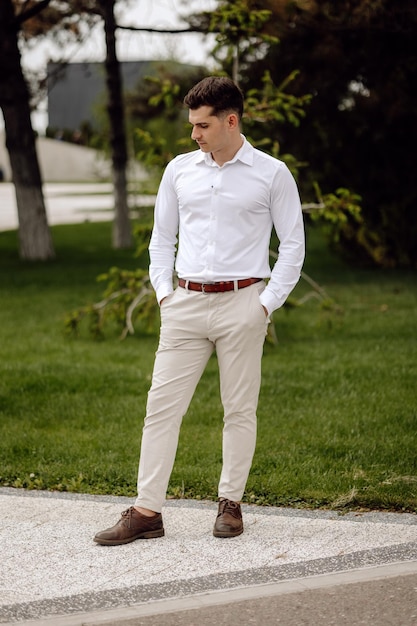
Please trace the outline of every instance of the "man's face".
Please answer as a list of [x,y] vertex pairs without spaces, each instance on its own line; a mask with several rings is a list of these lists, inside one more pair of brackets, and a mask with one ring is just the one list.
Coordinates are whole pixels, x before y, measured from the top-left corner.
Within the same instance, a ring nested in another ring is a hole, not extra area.
[[201,150],[206,153],[210,152],[214,155],[217,152],[227,150],[231,139],[229,129],[229,124],[228,119],[230,116],[226,114],[219,117],[212,115],[212,107],[208,106],[203,106],[197,109],[189,109],[189,123],[193,126],[191,138],[196,141]]

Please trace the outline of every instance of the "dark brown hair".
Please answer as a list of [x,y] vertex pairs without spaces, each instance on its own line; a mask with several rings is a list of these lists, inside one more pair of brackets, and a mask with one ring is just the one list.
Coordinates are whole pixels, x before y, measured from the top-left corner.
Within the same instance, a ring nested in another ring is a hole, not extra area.
[[208,106],[212,107],[212,114],[217,116],[228,111],[233,111],[237,113],[240,121],[243,114],[243,104],[244,100],[243,95],[239,87],[228,77],[223,77],[211,76],[203,79],[192,88],[184,98],[184,103],[188,108],[193,110],[203,106]]

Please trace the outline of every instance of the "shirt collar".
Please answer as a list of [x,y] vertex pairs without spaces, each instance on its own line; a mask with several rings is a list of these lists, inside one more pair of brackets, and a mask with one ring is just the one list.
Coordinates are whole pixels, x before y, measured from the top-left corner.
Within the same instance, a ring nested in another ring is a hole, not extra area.
[[[254,152],[253,154],[254,149],[252,145],[248,142],[245,136],[241,133],[241,137],[243,141],[243,144],[231,161],[228,161],[229,164],[233,163],[239,160],[243,163],[249,165],[253,165]],[[211,167],[216,166],[216,164],[211,155],[211,153],[205,153],[199,150],[196,158],[196,162],[199,163],[204,162]]]

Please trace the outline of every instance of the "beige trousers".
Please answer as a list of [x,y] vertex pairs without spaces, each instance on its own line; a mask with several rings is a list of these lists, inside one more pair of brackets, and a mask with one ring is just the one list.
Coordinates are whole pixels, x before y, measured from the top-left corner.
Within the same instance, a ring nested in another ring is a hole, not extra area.
[[218,496],[235,501],[241,501],[251,465],[256,441],[256,414],[261,378],[261,362],[264,342],[269,321],[259,300],[259,294],[266,286],[263,281],[237,291],[205,294],[178,287],[161,305],[161,324],[160,339],[155,361],[151,387],[149,392],[143,431],[138,476],[138,495],[135,505],[160,512],[164,501],[177,450],[180,426],[211,353],[216,350],[220,376],[220,390],[224,413],[223,438],[223,463],[218,490]]

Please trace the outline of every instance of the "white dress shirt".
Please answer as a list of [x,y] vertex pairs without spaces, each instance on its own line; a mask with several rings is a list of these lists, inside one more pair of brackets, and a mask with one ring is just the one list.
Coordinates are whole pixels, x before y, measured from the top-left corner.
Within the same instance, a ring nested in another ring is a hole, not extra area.
[[[197,282],[214,282],[254,277],[270,279],[259,299],[270,313],[283,304],[299,279],[305,253],[304,227],[300,199],[294,178],[284,163],[253,147],[242,135],[243,144],[232,160],[219,167],[210,154],[198,150],[177,156],[168,164],[161,181],[155,205],[154,226],[149,248],[150,256],[150,278],[159,302],[173,291],[173,273],[174,267],[179,277]],[[269,254],[272,226],[279,239],[278,258],[271,272]]]

